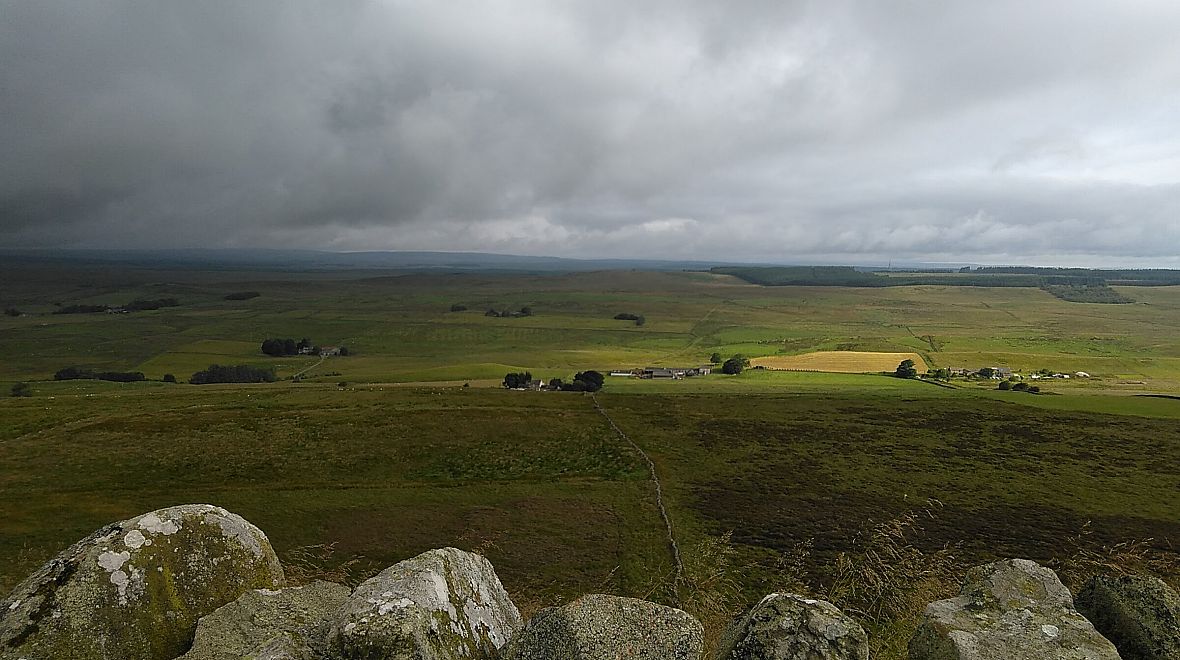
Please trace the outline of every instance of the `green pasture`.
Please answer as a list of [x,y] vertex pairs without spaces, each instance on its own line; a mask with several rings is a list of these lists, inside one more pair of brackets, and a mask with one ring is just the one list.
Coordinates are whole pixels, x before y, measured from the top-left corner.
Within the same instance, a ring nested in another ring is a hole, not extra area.
[[[1087,371],[1110,385],[1129,380],[1144,391],[1172,392],[1180,388],[1180,287],[1130,287],[1124,292],[1138,301],[1128,305],[1069,303],[1037,289],[922,286],[862,289],[835,287],[758,287],[721,274],[616,271],[555,275],[416,274],[392,275],[124,270],[97,272],[69,268],[64,271],[6,270],[0,289],[0,302],[28,313],[20,318],[0,317],[0,344],[6,348],[0,381],[43,381],[64,366],[143,371],[151,379],[171,372],[182,380],[213,362],[270,366],[283,378],[314,364],[309,358],[269,358],[257,348],[266,337],[309,338],[322,345],[347,345],[355,355],[330,359],[305,374],[306,379],[328,382],[400,382],[483,379],[502,376],[501,370],[525,369],[546,377],[569,377],[577,370],[701,364],[714,352],[755,356],[830,350],[918,352],[934,367],[1008,366],[1018,370]],[[129,314],[54,315],[55,304],[110,304],[164,296],[177,298],[182,306]],[[483,316],[486,309],[514,310],[531,306],[533,317],[495,318]],[[224,301],[226,293],[257,290],[262,296],[245,301]],[[622,312],[644,315],[645,325],[611,318]],[[449,312],[453,304],[466,305],[467,311]]]

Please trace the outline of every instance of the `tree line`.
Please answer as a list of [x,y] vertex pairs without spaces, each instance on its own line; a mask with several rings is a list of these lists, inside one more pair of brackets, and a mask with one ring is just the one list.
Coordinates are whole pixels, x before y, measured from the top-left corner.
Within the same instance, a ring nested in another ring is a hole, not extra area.
[[61,306],[51,313],[56,314],[69,314],[98,313],[110,311],[125,311],[130,312],[154,310],[169,307],[175,307],[181,305],[176,298],[160,298],[158,299],[136,299],[122,306],[115,306],[96,304],[76,304]]
[[204,370],[194,373],[190,379],[190,384],[241,383],[275,382],[276,377],[273,369],[254,367],[247,365],[221,365],[213,364]]
[[[602,373],[592,370],[577,372],[572,381],[566,382],[559,378],[553,378],[546,385],[546,389],[553,391],[573,391],[596,392],[602,389],[606,379]],[[505,375],[503,382],[503,387],[510,389],[528,388],[534,380],[531,372],[511,372]]]
[[61,369],[54,374],[54,380],[60,381],[65,380],[101,380],[115,382],[134,382],[146,380],[145,375],[141,372],[96,371],[82,367],[72,366]]

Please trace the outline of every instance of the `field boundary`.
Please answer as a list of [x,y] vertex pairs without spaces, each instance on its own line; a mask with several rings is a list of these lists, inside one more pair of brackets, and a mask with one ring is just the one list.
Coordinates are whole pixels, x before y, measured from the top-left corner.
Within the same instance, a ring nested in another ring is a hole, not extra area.
[[618,436],[628,443],[644,460],[648,464],[650,478],[655,487],[657,508],[665,527],[668,543],[674,566],[675,573],[673,587],[677,606],[680,599],[679,590],[683,577],[683,565],[678,543],[676,539],[672,522],[663,500],[663,490],[655,464],[646,452],[625,433],[618,426],[601,405],[592,392],[591,397],[595,408],[605,419]]

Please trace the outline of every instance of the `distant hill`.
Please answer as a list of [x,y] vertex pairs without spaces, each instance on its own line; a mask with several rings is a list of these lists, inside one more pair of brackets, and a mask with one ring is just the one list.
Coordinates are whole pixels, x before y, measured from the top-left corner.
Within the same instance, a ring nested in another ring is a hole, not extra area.
[[338,252],[309,250],[225,249],[174,249],[112,250],[78,249],[62,250],[31,249],[27,250],[0,250],[0,255],[11,264],[23,262],[43,264],[57,262],[103,264],[115,263],[150,268],[183,268],[251,270],[314,271],[364,270],[459,271],[566,272],[631,269],[659,271],[706,270],[723,262],[683,261],[647,259],[581,259],[460,252],[396,251]]

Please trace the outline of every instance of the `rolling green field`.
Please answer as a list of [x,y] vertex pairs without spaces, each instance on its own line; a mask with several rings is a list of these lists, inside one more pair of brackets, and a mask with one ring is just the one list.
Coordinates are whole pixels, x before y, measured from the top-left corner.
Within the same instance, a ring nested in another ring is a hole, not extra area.
[[[588,592],[608,592],[685,604],[716,631],[718,619],[694,589],[707,582],[730,610],[777,588],[827,593],[840,552],[853,552],[875,526],[935,500],[941,504],[910,542],[926,553],[952,546],[959,567],[1000,555],[1063,562],[1081,543],[1091,550],[1140,539],[1154,552],[1171,557],[1180,529],[1180,400],[1160,397],[1180,392],[1180,287],[1136,287],[1133,305],[1067,303],[1035,288],[909,287],[760,287],[718,274],[615,271],[566,275],[509,275],[39,270],[0,268],[0,303],[25,314],[0,317],[0,386],[30,381],[33,396],[0,398],[0,591],[6,591],[34,566],[102,524],[163,506],[204,501],[227,507],[262,527],[283,557],[294,561],[311,546],[333,544],[326,567],[349,561],[357,578],[429,548],[449,545],[483,551],[526,611]],[[958,380],[947,387],[877,375],[752,370],[669,382],[610,377],[596,401],[655,462],[689,571],[679,599],[645,461],[611,429],[588,395],[569,392],[510,392],[496,386],[506,371],[529,370],[538,378],[569,377],[578,370],[703,364],[713,352],[756,357],[835,351],[918,353],[931,368],[996,366],[1090,372],[1093,378],[1042,382],[1043,395],[995,391],[994,383]],[[194,386],[183,382],[210,363],[273,366],[281,377],[308,369],[301,382]],[[265,357],[258,346],[267,337],[294,337],[352,349],[348,357]],[[113,304],[175,296],[181,306],[129,314],[54,315],[55,304]],[[146,373],[148,382],[52,381],[56,369],[71,365]],[[527,306],[533,317],[490,318],[483,311]],[[262,293],[251,300],[223,300],[236,290]],[[645,316],[643,325],[611,318],[620,312]],[[725,589],[699,576],[725,574]],[[157,382],[166,373],[176,374],[179,385]]]
[[[569,377],[575,370],[702,364],[713,351],[757,357],[828,351],[918,352],[930,368],[1004,366],[1017,370],[1085,371],[1097,377],[1090,385],[1103,391],[1168,392],[1180,391],[1180,287],[1134,287],[1137,303],[1117,306],[1065,302],[1035,288],[915,287],[868,288],[754,286],[727,275],[614,271],[547,276],[311,274],[244,272],[6,270],[0,267],[0,302],[27,313],[19,318],[0,317],[0,341],[7,357],[0,366],[0,382],[46,379],[66,365],[144,372],[150,379],[172,373],[182,380],[213,362],[273,366],[282,377],[316,364],[308,357],[268,358],[257,348],[265,337],[306,337],[321,345],[347,345],[356,356],[329,360],[305,373],[305,379],[329,382],[409,382],[500,378],[507,370],[530,369],[539,377]],[[51,315],[55,304],[121,304],[135,298],[177,297],[182,306],[128,314]],[[489,318],[485,309],[515,309],[528,305],[535,311],[530,318]],[[224,295],[237,291],[259,291],[260,298],[226,302]],[[645,325],[612,319],[618,313],[643,314]],[[449,312],[452,304],[466,305],[467,311]]]

